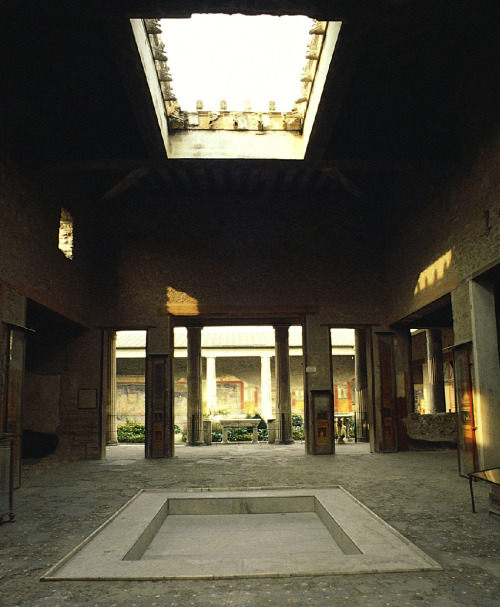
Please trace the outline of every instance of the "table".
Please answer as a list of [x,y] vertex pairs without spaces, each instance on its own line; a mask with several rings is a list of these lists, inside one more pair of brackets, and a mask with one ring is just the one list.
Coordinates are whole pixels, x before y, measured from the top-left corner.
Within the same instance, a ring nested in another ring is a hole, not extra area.
[[476,512],[473,492],[473,480],[481,480],[494,485],[500,485],[500,467],[497,467],[475,472],[468,473],[470,490],[472,502],[472,512],[475,513]]
[[258,443],[258,426],[262,419],[221,419],[220,422],[223,430],[222,443],[228,443],[228,428],[235,428],[252,427],[252,443]]

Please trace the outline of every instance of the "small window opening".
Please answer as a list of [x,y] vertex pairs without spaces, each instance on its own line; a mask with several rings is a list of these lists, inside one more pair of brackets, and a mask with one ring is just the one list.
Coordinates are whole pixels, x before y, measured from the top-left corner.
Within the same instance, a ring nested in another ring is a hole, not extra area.
[[73,227],[74,221],[72,215],[65,208],[61,208],[60,222],[59,227],[59,248],[68,259],[73,259]]

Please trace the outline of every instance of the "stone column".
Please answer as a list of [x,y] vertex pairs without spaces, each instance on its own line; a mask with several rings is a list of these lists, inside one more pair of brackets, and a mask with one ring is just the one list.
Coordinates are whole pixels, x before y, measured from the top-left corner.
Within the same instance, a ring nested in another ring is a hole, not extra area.
[[428,382],[428,405],[429,413],[433,414],[445,412],[446,410],[444,388],[443,363],[441,332],[439,329],[426,329],[427,353]]
[[207,409],[209,414],[217,414],[217,393],[216,370],[216,357],[207,357]]
[[204,444],[203,435],[202,394],[202,375],[201,352],[201,336],[202,326],[196,327],[187,327],[187,419],[188,435],[187,444],[194,446]]
[[276,402],[277,438],[278,442],[285,444],[293,442],[292,431],[291,404],[290,379],[289,338],[289,325],[279,325],[274,327],[275,331],[275,365],[276,387]]
[[8,336],[8,328],[3,322],[4,315],[3,309],[4,288],[0,280],[0,433],[5,432],[6,404],[5,399],[6,369],[6,356]]
[[272,407],[272,391],[271,368],[270,356],[261,356],[261,410],[262,416],[266,421],[274,418]]
[[114,445],[118,444],[117,427],[117,414],[116,391],[116,332],[110,330],[107,334],[107,340],[106,344],[107,350],[107,411],[106,440],[106,445]]
[[500,371],[498,341],[498,329],[495,308],[495,291],[492,284],[484,282],[470,281],[469,287],[472,337],[472,352],[474,403],[474,415],[479,469],[485,469],[497,466],[500,460],[500,442],[497,438],[500,434]]
[[366,345],[366,329],[355,329],[355,397],[357,425],[357,436],[358,440],[367,442],[369,441],[368,428],[368,389],[367,368]]
[[173,374],[173,361],[174,345],[173,320],[171,316],[162,317],[160,326],[148,329],[146,345],[146,437],[145,452],[146,458],[169,458],[174,457],[174,420],[173,397],[174,393]]
[[374,334],[374,345],[373,351],[374,365],[374,423],[372,427],[374,431],[374,451],[382,453],[396,452],[398,448],[398,413],[396,393],[395,343],[395,334],[386,327],[380,327],[380,331],[376,330]]
[[408,436],[406,426],[403,420],[414,411],[414,402],[412,348],[411,332],[409,328],[394,328],[395,337],[394,344],[394,356],[396,387],[397,419],[398,431],[397,429],[398,451],[403,451],[408,449]]
[[[327,318],[323,318],[318,315],[307,315],[305,319],[304,359],[305,367],[305,403],[304,418],[306,433],[305,446],[308,454],[314,454],[314,425],[311,413],[312,399],[312,392],[318,390],[331,392],[333,401],[333,387],[331,346],[330,331]],[[333,420],[334,413],[332,404],[331,416]],[[332,439],[333,449],[335,451],[335,441]]]

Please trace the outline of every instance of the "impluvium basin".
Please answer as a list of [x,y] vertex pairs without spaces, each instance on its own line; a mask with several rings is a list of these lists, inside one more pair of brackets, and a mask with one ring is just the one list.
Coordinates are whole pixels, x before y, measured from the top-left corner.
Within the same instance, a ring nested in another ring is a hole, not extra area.
[[105,523],[44,575],[42,580],[158,580],[162,579],[305,576],[441,569],[439,565],[342,488],[332,487],[319,489],[287,489],[189,492],[149,491],[140,492]]

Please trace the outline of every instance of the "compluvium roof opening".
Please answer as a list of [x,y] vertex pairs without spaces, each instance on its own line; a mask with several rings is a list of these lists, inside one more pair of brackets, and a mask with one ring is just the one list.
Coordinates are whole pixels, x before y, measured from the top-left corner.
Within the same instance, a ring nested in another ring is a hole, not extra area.
[[305,63],[304,59],[314,23],[309,17],[300,16],[278,17],[267,15],[254,16],[213,14],[195,14],[189,19],[166,19],[159,21],[162,31],[161,38],[164,43],[176,97],[182,110],[190,112],[198,111],[201,100],[204,110],[215,112],[221,109],[220,102],[224,101],[228,111],[242,111],[250,107],[255,112],[269,112],[269,102],[274,102],[274,109],[279,112],[293,111],[295,101],[301,97],[301,73]]
[[[303,159],[328,68],[340,29],[340,23],[321,22],[305,17],[285,17],[229,15],[205,15],[186,19],[162,20],[156,19],[132,20],[132,26],[155,103],[169,158],[273,158]],[[161,97],[166,110],[166,122],[157,102]],[[151,65],[156,72],[157,82],[152,82]]]

